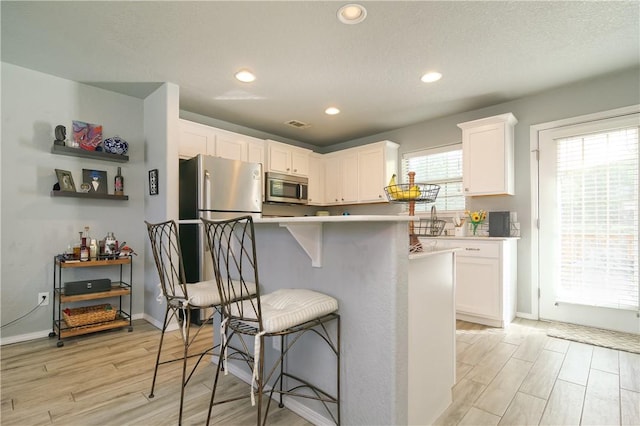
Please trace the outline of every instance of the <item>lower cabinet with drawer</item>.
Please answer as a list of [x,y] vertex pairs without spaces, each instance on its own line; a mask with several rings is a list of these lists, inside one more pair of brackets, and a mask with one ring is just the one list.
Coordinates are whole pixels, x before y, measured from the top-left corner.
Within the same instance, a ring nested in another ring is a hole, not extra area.
[[497,327],[503,327],[511,322],[516,314],[517,238],[476,239],[464,238],[459,239],[445,238],[438,238],[435,246],[439,248],[460,247],[460,251],[456,252],[456,307],[457,319]]

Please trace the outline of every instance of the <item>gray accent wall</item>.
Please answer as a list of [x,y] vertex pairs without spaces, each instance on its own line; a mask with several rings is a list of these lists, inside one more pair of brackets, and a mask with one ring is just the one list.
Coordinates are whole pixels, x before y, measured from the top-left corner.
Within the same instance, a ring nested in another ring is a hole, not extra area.
[[[140,255],[134,258],[134,315],[161,322],[161,309],[155,300],[157,277],[152,261],[146,253],[147,238],[143,223],[144,218],[159,220],[177,216],[177,171],[177,116],[198,121],[195,116],[179,110],[179,87],[169,83],[163,85],[147,98],[142,100],[2,62],[1,72],[2,122],[0,152],[0,301],[1,323],[6,323],[28,312],[36,305],[38,292],[52,291],[53,255],[66,249],[86,224],[91,227],[92,235],[101,238],[111,230],[121,242],[124,238]],[[400,144],[399,156],[410,151],[461,142],[461,132],[458,123],[507,112],[513,112],[519,121],[516,127],[515,168],[516,196],[472,198],[470,208],[517,211],[523,237],[518,243],[518,312],[532,315],[531,293],[536,283],[531,283],[531,193],[529,132],[532,125],[636,104],[640,104],[640,67],[573,84],[503,104],[440,118],[332,146],[328,149],[314,149],[323,153],[388,139]],[[53,129],[59,124],[65,125],[70,138],[72,119],[102,124],[105,137],[118,135],[129,142],[129,162],[121,165],[129,200],[125,202],[99,200],[91,201],[69,198],[53,198],[49,194],[56,180],[54,168],[72,171],[77,187],[81,181],[82,168],[106,169],[110,183],[119,164],[50,154],[50,149],[54,139]],[[2,344],[19,336],[22,340],[46,336],[51,328],[52,304],[37,309],[26,318],[2,329]],[[353,214],[397,212],[397,206],[388,206],[332,208],[334,215],[346,211]],[[148,169],[160,169],[160,196],[148,196]],[[207,124],[233,131],[241,131],[237,126],[211,118]],[[253,131],[249,135],[260,137],[261,132]]]
[[530,153],[530,126],[538,124],[632,105],[640,104],[640,68],[633,68],[625,71],[579,82],[517,100],[481,109],[448,116],[392,131],[382,133],[332,146],[332,151],[384,140],[390,140],[400,144],[399,153],[400,159],[404,153],[461,142],[461,130],[457,127],[458,123],[464,122],[509,112],[513,113],[518,120],[515,130],[515,176],[516,194],[512,196],[492,196],[471,198],[468,202],[468,208],[502,211],[516,211],[521,225],[521,238],[518,242],[518,312],[537,316],[537,312],[532,312],[531,294],[537,283],[531,283],[531,243],[531,186]]
[[[3,325],[27,313],[36,306],[38,292],[52,292],[54,255],[65,251],[68,245],[80,239],[78,232],[88,225],[93,238],[102,239],[109,232],[113,232],[119,241],[125,242],[142,255],[133,258],[133,314],[143,315],[144,234],[142,224],[146,175],[144,164],[143,101],[138,99],[12,65],[2,62],[2,90],[1,194],[1,321]],[[55,126],[62,124],[67,128],[67,139],[72,137],[72,119],[103,125],[103,137],[118,135],[129,143],[129,163],[118,163],[51,154]],[[113,193],[113,181],[118,165],[122,168],[128,201],[97,200],[51,197],[50,192],[57,179],[54,168],[71,171],[77,188],[82,184],[82,168],[107,171],[109,193]],[[2,329],[2,343],[10,342],[12,337],[20,335],[24,339],[46,336],[50,330],[54,305],[52,298],[50,305],[37,308],[25,318]],[[69,272],[63,278],[86,278],[102,278],[100,268]]]

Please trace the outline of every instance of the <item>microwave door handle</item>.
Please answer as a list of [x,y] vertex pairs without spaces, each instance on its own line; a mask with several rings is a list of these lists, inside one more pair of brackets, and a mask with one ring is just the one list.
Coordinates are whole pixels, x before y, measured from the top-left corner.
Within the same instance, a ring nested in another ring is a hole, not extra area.
[[298,186],[297,193],[297,197],[298,199],[302,199],[303,191],[303,185],[299,183]]

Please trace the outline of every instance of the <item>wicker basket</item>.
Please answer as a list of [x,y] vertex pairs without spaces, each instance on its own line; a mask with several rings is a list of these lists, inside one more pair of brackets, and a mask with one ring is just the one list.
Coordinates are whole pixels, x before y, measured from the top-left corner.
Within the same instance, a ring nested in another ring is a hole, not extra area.
[[441,235],[443,231],[447,221],[441,220],[426,219],[422,219],[419,221],[414,221],[414,234],[420,236],[437,236]]
[[76,327],[110,321],[114,321],[118,310],[112,308],[111,304],[102,304],[98,305],[83,307],[62,310],[62,312],[65,323],[70,327]]

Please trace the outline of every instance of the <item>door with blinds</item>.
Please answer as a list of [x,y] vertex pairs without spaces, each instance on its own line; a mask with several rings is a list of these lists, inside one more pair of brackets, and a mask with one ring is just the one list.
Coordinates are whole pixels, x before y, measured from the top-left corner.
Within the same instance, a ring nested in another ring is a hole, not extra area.
[[639,163],[638,131],[640,122],[638,113],[626,116],[540,131],[539,182],[539,311],[540,318],[627,332],[640,333],[639,303],[640,291],[638,283],[639,261],[638,231],[639,189],[638,173]]

